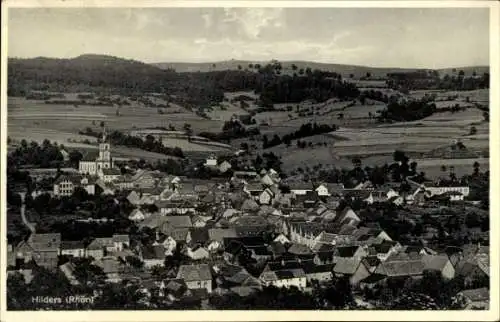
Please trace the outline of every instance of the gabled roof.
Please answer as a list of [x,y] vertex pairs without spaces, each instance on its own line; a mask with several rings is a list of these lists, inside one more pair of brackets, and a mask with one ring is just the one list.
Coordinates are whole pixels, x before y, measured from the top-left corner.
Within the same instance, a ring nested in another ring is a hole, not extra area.
[[425,265],[422,260],[409,260],[405,261],[398,261],[384,262],[379,265],[375,271],[375,273],[385,275],[390,277],[407,276],[415,276],[422,275],[425,269]]
[[334,272],[337,273],[341,274],[350,275],[354,274],[360,265],[361,263],[361,259],[355,258],[338,258],[335,263]]
[[337,253],[339,257],[344,257],[346,258],[353,257],[355,254],[357,250],[358,252],[359,246],[344,246],[342,247],[338,247],[337,249]]
[[202,281],[211,280],[212,276],[210,267],[206,264],[200,264],[198,265],[181,265],[178,272],[177,277],[178,279],[182,279],[187,282],[192,281]]
[[102,171],[104,175],[110,175],[117,176],[121,175],[121,171],[119,169],[113,168],[103,168]]
[[490,292],[488,288],[484,287],[484,288],[473,289],[467,290],[460,292],[462,295],[468,299],[473,302],[485,301],[489,301],[490,297]]
[[61,245],[60,246],[61,250],[69,250],[80,249],[84,249],[85,247],[84,242],[82,241],[61,241]]
[[31,247],[36,251],[56,251],[59,249],[61,242],[61,233],[51,233],[41,234],[33,233],[29,238],[28,242]]
[[206,244],[209,240],[209,233],[207,228],[203,227],[204,228],[191,228],[190,230],[191,244],[202,244],[202,245]]
[[292,254],[299,255],[306,254],[310,254],[313,252],[307,246],[300,244],[294,243],[288,248],[288,252]]
[[141,250],[142,256],[144,260],[150,260],[165,259],[166,253],[165,255],[165,250],[164,246],[160,244],[161,245],[144,246]]
[[422,259],[425,265],[425,269],[441,271],[445,268],[446,264],[450,261],[447,255],[423,255]]
[[209,239],[210,241],[214,241],[223,242],[225,237],[226,238],[236,238],[237,236],[236,230],[233,228],[226,228],[228,229],[220,228],[212,228],[208,230]]

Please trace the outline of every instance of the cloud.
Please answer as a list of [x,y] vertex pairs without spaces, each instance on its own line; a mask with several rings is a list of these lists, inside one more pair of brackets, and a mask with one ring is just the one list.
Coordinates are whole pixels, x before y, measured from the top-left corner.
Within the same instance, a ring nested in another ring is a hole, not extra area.
[[243,32],[243,35],[252,40],[258,39],[262,36],[261,33],[265,28],[283,28],[285,23],[283,15],[283,8],[224,8],[225,17],[223,22],[228,23],[237,23]]

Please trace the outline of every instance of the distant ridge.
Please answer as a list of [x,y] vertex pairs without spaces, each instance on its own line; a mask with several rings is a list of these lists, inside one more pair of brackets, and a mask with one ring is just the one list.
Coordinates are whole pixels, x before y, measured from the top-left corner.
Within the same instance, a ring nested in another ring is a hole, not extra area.
[[[320,69],[326,71],[341,73],[343,77],[349,77],[352,73],[355,78],[364,77],[368,72],[374,78],[385,77],[388,73],[395,72],[414,71],[430,69],[416,68],[380,67],[373,67],[357,65],[323,63],[308,61],[280,61],[283,67],[283,70],[292,72],[292,65],[297,66],[297,71],[302,68]],[[202,72],[231,70],[237,70],[239,65],[243,69],[251,70],[250,65],[255,66],[257,63],[263,66],[271,62],[269,61],[228,60],[224,61],[195,63],[187,62],[170,62],[152,63],[151,65],[164,69],[173,69],[178,72],[182,73],[187,72]],[[479,75],[489,71],[489,66],[468,66],[464,67],[437,69],[440,75],[448,74],[452,75],[454,70],[458,71],[463,70],[466,76],[470,76],[474,71]]]

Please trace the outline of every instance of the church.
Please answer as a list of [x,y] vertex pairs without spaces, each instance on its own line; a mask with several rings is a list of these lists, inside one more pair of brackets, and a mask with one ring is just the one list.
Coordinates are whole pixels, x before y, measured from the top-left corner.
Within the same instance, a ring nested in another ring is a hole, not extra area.
[[110,169],[114,168],[114,163],[111,157],[110,145],[107,141],[106,131],[104,131],[103,136],[99,145],[99,155],[91,154],[87,154],[79,163],[79,173],[87,175],[96,176],[100,176],[101,170],[106,169]]

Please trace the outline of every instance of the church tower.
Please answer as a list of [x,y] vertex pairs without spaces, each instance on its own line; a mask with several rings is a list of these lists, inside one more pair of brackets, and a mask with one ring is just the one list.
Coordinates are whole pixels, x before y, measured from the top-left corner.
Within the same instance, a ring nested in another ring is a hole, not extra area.
[[108,164],[103,167],[109,168],[107,167],[111,167],[110,145],[107,141],[106,129],[104,128],[102,139],[99,145],[99,160],[104,163],[102,164]]

